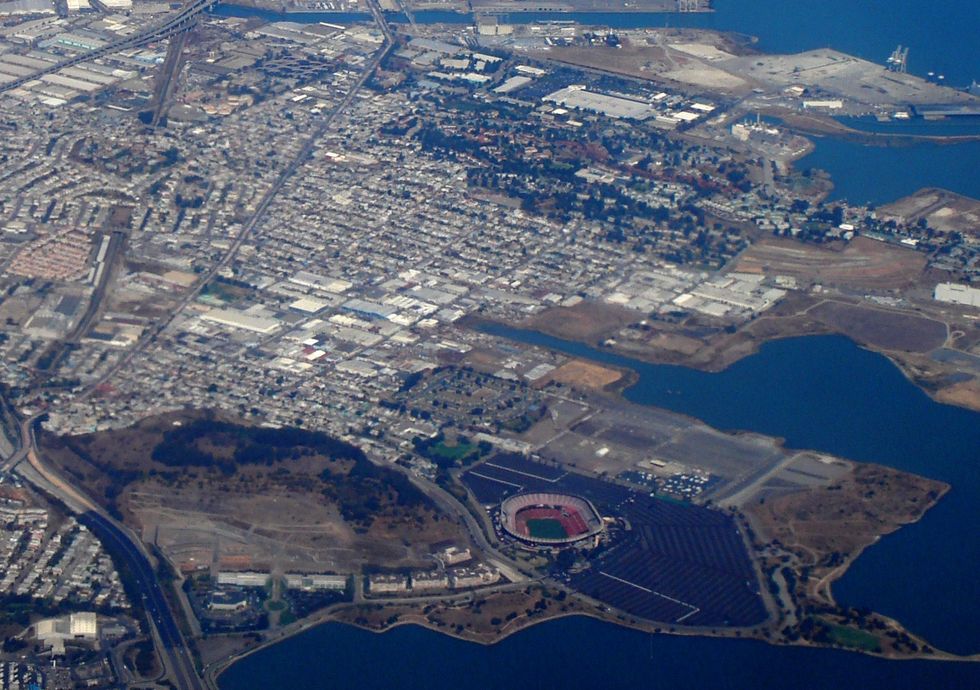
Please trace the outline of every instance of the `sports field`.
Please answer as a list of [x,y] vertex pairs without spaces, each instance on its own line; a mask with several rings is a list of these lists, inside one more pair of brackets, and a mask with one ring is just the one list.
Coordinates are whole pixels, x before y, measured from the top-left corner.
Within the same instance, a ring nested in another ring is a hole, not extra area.
[[563,539],[569,536],[560,520],[551,518],[529,518],[526,523],[528,535],[532,538],[541,539]]

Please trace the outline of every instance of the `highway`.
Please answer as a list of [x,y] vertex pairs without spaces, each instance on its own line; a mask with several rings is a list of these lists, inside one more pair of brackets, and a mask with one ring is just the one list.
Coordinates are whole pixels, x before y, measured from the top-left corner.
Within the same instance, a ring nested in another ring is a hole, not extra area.
[[61,61],[9,82],[0,85],[0,93],[17,88],[44,75],[51,74],[67,67],[110,55],[125,49],[139,47],[152,42],[163,39],[187,29],[196,20],[197,16],[216,4],[220,0],[194,0],[178,12],[169,16],[159,24],[151,26],[135,34],[107,44],[99,48]]
[[[90,500],[44,465],[37,451],[34,430],[36,416],[18,421],[19,446],[15,453],[3,463],[3,470],[15,469],[20,476],[40,490],[53,496],[79,514],[78,520],[91,531],[116,558],[124,560],[116,566],[127,569],[132,575],[150,622],[159,643],[155,646],[166,669],[171,673],[180,689],[203,690],[203,686],[179,629],[177,623],[151,565],[135,536],[129,534]],[[23,461],[27,461],[27,468],[17,467]]]
[[150,126],[154,128],[158,126],[169,102],[172,94],[176,88],[176,77],[182,64],[183,51],[187,42],[188,32],[181,32],[172,39],[169,44],[166,58],[161,68],[157,81]]
[[162,654],[165,667],[170,671],[178,689],[203,690],[204,686],[198,675],[192,658],[154,571],[147,558],[133,543],[130,537],[112,521],[95,511],[87,511],[79,516],[79,521],[89,529],[111,553],[123,561],[136,583],[147,615],[160,643],[156,649]]
[[[9,439],[13,442],[19,439],[20,441],[12,455],[4,460],[2,466],[0,466],[0,471],[8,472],[27,457],[27,453],[31,446],[24,444],[23,440],[25,436],[24,426],[27,425],[27,434],[32,434],[32,430],[30,426],[33,422],[34,418],[17,422],[13,413],[10,414],[11,418],[8,423],[5,416],[5,421]],[[4,408],[9,406],[4,398]]]
[[[154,633],[155,647],[171,679],[179,690],[203,690],[205,686],[197,672],[193,659],[147,554],[137,536],[128,532],[90,500],[47,467],[37,451],[33,425],[39,415],[18,421],[19,448],[1,464],[3,470],[18,469],[21,476],[36,487],[60,500],[80,514],[79,518],[120,562],[117,566],[130,572],[138,591],[130,594],[140,597]],[[267,210],[288,180],[312,156],[316,143],[342,113],[348,109],[361,89],[394,45],[394,37],[376,1],[370,0],[369,6],[385,37],[385,43],[366,66],[363,74],[338,105],[317,126],[263,197],[225,254],[182,299],[169,316],[154,327],[103,377],[88,388],[89,392],[131,362],[134,356],[145,349],[195,299],[206,284],[231,261],[262,220]],[[71,65],[156,40],[183,30],[217,0],[196,0],[163,23],[120,41],[52,66],[23,79],[3,85],[0,92]],[[98,310],[108,279],[111,261],[122,244],[121,238],[114,236],[104,275],[93,296],[89,309],[72,335],[74,339],[84,334]],[[169,89],[170,76],[164,75],[158,99],[165,101]]]

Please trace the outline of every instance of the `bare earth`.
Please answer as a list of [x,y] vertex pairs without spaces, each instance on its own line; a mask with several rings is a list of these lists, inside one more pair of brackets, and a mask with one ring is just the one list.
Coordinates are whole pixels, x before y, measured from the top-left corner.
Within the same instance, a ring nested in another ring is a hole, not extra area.
[[926,257],[920,253],[859,236],[842,249],[803,244],[795,240],[780,238],[767,238],[755,244],[743,254],[734,269],[741,272],[793,276],[803,284],[847,285],[852,287],[874,289],[907,287],[917,281],[925,267]]
[[589,302],[582,302],[572,307],[550,309],[544,311],[521,324],[521,327],[537,330],[567,339],[591,342],[607,333],[625,327],[638,319],[638,313],[619,306]]
[[813,564],[818,564],[833,552],[854,555],[881,537],[894,531],[903,525],[917,521],[949,488],[948,484],[878,465],[854,464],[853,470],[828,486],[795,492],[746,506],[745,511],[754,517],[761,534],[771,539],[777,539],[788,548],[799,548]]
[[927,352],[943,345],[946,339],[947,329],[945,323],[911,314],[833,301],[827,301],[816,305],[808,311],[808,315],[818,319],[834,330],[845,333],[856,340],[882,350],[916,352]]
[[[126,523],[141,533],[145,542],[159,546],[173,564],[185,572],[207,567],[217,570],[257,569],[290,572],[358,572],[366,563],[394,567],[417,567],[429,565],[430,544],[445,540],[469,544],[463,529],[427,504],[403,507],[382,498],[368,524],[345,519],[336,501],[328,497],[333,476],[341,482],[351,463],[317,454],[301,454],[268,463],[241,465],[231,475],[220,469],[196,466],[172,467],[151,459],[150,454],[168,428],[194,420],[194,413],[150,418],[130,428],[70,439],[44,438],[44,453],[70,478],[103,505],[119,512]],[[209,447],[207,437],[196,446],[217,456],[230,455],[235,448]]]
[[879,208],[882,219],[896,219],[914,223],[924,217],[929,226],[944,232],[959,232],[976,234],[980,233],[980,200],[973,199],[940,189],[923,189],[915,194]]
[[[744,509],[758,533],[759,540],[775,546],[775,554],[789,554],[795,570],[801,575],[804,568],[809,569],[809,577],[800,577],[802,596],[817,603],[834,604],[830,585],[843,574],[850,563],[866,548],[883,536],[895,531],[904,525],[918,521],[950,488],[948,484],[874,464],[855,464],[851,472],[829,485],[791,493],[748,505]],[[782,561],[782,557],[777,555],[773,560]]]
[[598,365],[582,360],[572,360],[552,371],[546,378],[548,382],[554,381],[577,387],[592,389],[602,389],[615,383],[622,379],[623,373],[614,369]]

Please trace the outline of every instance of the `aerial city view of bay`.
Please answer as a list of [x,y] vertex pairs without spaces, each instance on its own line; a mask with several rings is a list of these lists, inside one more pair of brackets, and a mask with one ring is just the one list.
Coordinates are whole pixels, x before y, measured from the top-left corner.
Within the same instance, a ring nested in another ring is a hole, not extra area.
[[701,688],[794,690],[980,688],[980,83],[980,1],[966,0],[332,0],[0,0],[0,503],[0,690],[89,688],[208,690]]
[[[634,402],[666,408],[704,421],[720,429],[756,432],[783,438],[787,447],[819,450],[862,461],[879,463],[950,482],[954,490],[924,518],[866,550],[833,589],[838,598],[850,605],[873,608],[897,619],[942,647],[965,655],[980,651],[980,610],[976,594],[976,573],[980,565],[980,543],[962,537],[959,527],[976,523],[980,494],[977,450],[980,446],[980,414],[932,401],[885,358],[838,336],[813,336],[773,342],[718,373],[643,362],[545,334],[493,324],[482,328],[495,335],[637,372],[623,396]],[[220,676],[222,690],[247,690],[282,683],[301,688],[340,687],[454,687],[464,680],[469,687],[644,687],[653,681],[666,687],[830,688],[869,685],[894,688],[973,687],[980,679],[974,665],[909,662],[893,664],[847,652],[772,647],[765,644],[690,637],[656,637],[585,619],[568,618],[541,624],[487,648],[466,644],[427,630],[404,626],[378,636],[350,627],[328,624],[245,657]],[[600,13],[523,13],[510,15],[508,21],[571,20],[620,28],[687,26],[757,35],[759,50],[788,53],[825,46],[878,61],[900,42],[913,47],[911,72],[942,71],[948,83],[965,84],[980,73],[980,53],[955,49],[970,42],[979,15],[975,2],[960,0],[942,8],[910,0],[896,3],[793,2],[776,10],[771,3],[748,0],[717,0],[712,14]],[[815,151],[799,163],[828,170],[835,186],[831,197],[882,204],[933,185],[980,198],[980,143],[871,146],[829,137],[818,138]],[[978,123],[864,123],[848,122],[855,129],[925,135],[977,134]],[[250,15],[255,11],[224,4],[217,11],[230,16]],[[446,21],[446,13],[421,13],[416,21]]]

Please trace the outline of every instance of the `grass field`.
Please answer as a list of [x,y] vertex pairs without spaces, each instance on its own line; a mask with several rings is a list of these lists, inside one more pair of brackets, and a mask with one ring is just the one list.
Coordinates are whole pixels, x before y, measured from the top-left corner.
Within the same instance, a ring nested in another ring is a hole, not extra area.
[[545,519],[528,519],[527,525],[529,536],[536,539],[563,539],[569,537],[564,528],[559,520],[547,518]]
[[454,445],[447,444],[446,442],[441,442],[428,449],[432,456],[452,461],[460,461],[465,459],[471,454],[478,450],[476,444],[465,442],[458,443]]
[[832,643],[847,647],[869,651],[880,651],[880,644],[878,639],[870,633],[864,631],[842,626],[829,624],[829,637]]

